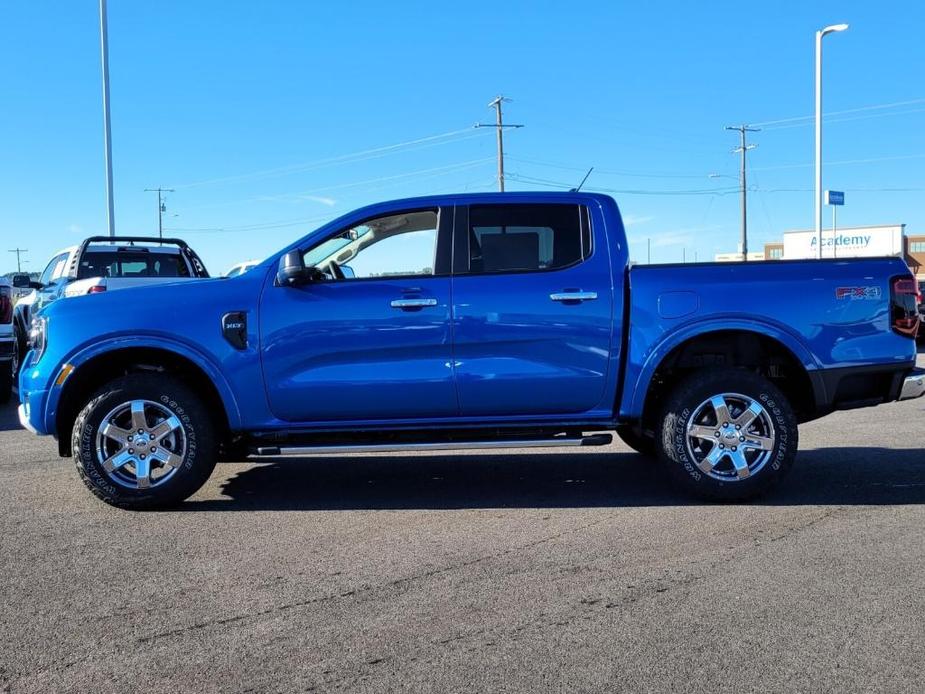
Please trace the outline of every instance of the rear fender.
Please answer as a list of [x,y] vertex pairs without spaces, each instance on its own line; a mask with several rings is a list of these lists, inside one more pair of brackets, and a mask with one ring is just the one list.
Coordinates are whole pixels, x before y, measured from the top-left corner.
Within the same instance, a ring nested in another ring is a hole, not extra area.
[[809,373],[819,368],[818,362],[800,338],[784,326],[764,321],[723,318],[693,323],[680,327],[665,334],[661,340],[643,356],[642,364],[634,363],[634,357],[631,353],[627,370],[627,377],[620,407],[620,418],[627,420],[635,420],[641,417],[651,381],[660,364],[675,348],[689,340],[708,333],[724,331],[738,331],[749,332],[775,339],[788,349]]

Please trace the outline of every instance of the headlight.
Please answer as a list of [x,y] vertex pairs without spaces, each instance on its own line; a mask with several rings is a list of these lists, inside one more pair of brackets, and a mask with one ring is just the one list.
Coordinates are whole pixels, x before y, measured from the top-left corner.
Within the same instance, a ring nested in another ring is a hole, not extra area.
[[47,320],[43,317],[36,317],[32,319],[29,335],[29,347],[33,352],[33,363],[37,363],[41,358],[45,350],[47,343]]

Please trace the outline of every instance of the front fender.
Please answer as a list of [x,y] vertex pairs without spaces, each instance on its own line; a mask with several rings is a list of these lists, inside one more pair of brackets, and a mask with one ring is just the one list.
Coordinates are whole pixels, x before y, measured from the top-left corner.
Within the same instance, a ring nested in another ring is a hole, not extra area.
[[775,322],[759,319],[729,318],[714,317],[708,320],[694,322],[679,326],[663,335],[662,339],[636,360],[631,352],[627,368],[626,382],[620,409],[621,418],[633,420],[641,417],[651,381],[658,367],[667,355],[686,341],[709,333],[725,331],[744,331],[775,339],[788,349],[808,372],[820,368],[819,363],[799,336],[783,325]]
[[[185,358],[202,370],[214,385],[222,401],[230,426],[234,429],[240,427],[242,419],[240,409],[232,389],[221,370],[208,355],[192,346],[182,342],[160,336],[146,336],[127,335],[105,339],[82,348],[72,354],[58,364],[51,383],[56,383],[63,367],[66,363],[74,368],[68,379],[73,378],[83,364],[101,355],[119,350],[136,348],[159,349],[174,353]],[[46,431],[55,431],[55,423],[59,404],[64,388],[56,385],[49,390],[44,417]]]

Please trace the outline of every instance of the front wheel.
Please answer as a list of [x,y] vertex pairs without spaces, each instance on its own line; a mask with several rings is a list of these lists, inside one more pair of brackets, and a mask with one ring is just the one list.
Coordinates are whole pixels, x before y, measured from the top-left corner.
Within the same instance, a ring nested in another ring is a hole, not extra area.
[[674,481],[685,490],[701,497],[717,500],[743,500],[761,495],[777,484],[793,465],[798,447],[798,427],[792,407],[781,391],[764,377],[749,371],[712,369],[693,374],[678,384],[669,396],[663,408],[656,443],[660,457]]
[[92,396],[75,421],[72,434],[72,447],[78,473],[91,492],[110,505],[137,510],[149,510],[169,507],[189,497],[205,483],[215,466],[216,456],[212,422],[201,400],[181,382],[165,374],[132,374],[110,382]]

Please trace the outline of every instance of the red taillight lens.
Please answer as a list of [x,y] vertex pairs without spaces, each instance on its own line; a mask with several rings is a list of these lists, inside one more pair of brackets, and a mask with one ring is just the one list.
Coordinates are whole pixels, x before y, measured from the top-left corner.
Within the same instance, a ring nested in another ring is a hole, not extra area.
[[103,285],[95,285],[88,288],[87,294],[93,294],[102,293],[106,291],[106,287]]
[[8,287],[0,287],[0,323],[4,324],[12,322],[12,311],[13,307],[12,302],[12,290]]
[[891,283],[891,312],[892,326],[894,331],[905,336],[915,337],[919,328],[920,318],[918,313],[919,293],[916,281],[910,276],[894,277]]

